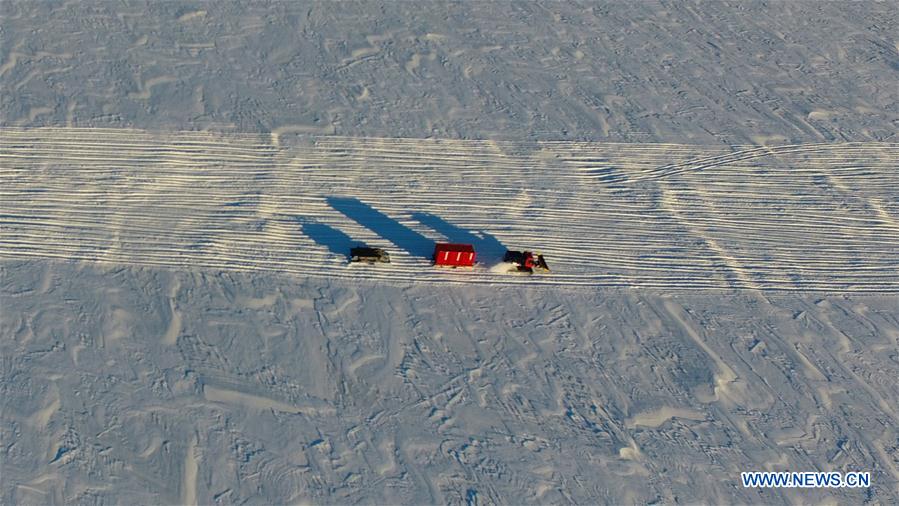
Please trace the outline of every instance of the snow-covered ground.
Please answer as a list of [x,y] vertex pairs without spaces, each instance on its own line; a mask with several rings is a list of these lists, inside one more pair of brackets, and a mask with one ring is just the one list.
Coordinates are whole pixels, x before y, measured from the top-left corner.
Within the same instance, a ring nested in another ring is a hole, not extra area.
[[[361,277],[408,283],[427,281],[681,288],[737,288],[895,292],[899,289],[899,143],[839,143],[726,148],[685,145],[542,142],[453,141],[308,136],[303,145],[287,145],[279,138],[223,134],[70,128],[5,129],[0,146],[6,169],[0,194],[7,202],[0,256],[87,260],[127,265],[283,272],[291,275],[357,279]],[[448,272],[429,268],[435,241],[473,243],[483,266],[474,272]],[[491,271],[507,249],[540,249],[551,263],[552,276],[517,277]],[[348,268],[348,249],[359,241],[393,250],[390,267]]]
[[[389,283],[199,269],[163,269],[77,262],[15,261],[4,263],[3,482],[5,504],[119,501],[145,503],[338,502],[396,503],[649,502],[767,503],[788,501],[814,503],[830,498],[849,503],[893,501],[899,469],[895,459],[899,422],[896,343],[899,333],[895,296],[766,294],[755,291],[667,294],[635,289]],[[742,490],[740,470],[860,469],[873,471],[873,490]]]
[[[899,15],[895,3],[524,3],[215,3],[7,2],[0,7],[0,502],[7,504],[98,503],[202,504],[261,503],[899,503],[899,121]],[[739,472],[768,470],[872,472],[870,489],[743,489]],[[481,263],[474,271],[435,270],[428,261],[436,240],[474,243]],[[553,272],[524,278],[492,270],[506,248],[541,250]],[[347,266],[347,249],[358,241],[387,248],[391,265]]]

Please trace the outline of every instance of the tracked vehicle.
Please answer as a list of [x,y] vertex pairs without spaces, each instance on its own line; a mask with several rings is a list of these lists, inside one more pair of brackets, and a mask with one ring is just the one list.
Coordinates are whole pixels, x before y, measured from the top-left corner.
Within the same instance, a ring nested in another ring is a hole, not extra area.
[[532,274],[536,272],[549,272],[549,268],[542,254],[526,251],[516,251],[508,250],[504,256],[504,263],[509,265],[509,272],[527,274]]

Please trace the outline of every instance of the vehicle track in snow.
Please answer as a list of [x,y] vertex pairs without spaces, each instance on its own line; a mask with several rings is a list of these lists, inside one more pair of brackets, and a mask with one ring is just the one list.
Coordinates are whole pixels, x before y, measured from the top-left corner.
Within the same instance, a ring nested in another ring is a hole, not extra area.
[[[73,128],[3,129],[0,141],[1,259],[43,258],[179,268],[282,272],[290,275],[437,282],[515,283],[566,285],[869,292],[899,292],[899,144],[873,142],[732,148],[669,144],[626,144],[575,142],[512,142],[312,136],[293,143],[263,135]],[[429,266],[433,241],[473,242],[487,268],[505,249],[537,249],[545,254],[553,271],[550,275],[524,277],[494,273],[487,269],[444,271]],[[388,266],[347,266],[344,250],[355,241],[389,249],[393,263]]]

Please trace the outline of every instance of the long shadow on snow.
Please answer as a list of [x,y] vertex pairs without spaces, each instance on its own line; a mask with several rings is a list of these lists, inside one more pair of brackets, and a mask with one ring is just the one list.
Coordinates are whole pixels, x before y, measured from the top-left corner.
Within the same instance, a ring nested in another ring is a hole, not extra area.
[[478,258],[487,263],[491,263],[501,260],[507,248],[495,237],[485,232],[476,233],[459,227],[435,215],[425,212],[417,212],[412,214],[413,219],[434,230],[447,238],[448,242],[472,244],[477,254]]
[[302,232],[318,244],[327,247],[332,253],[349,258],[350,254],[350,248],[358,243],[353,241],[351,237],[339,230],[324,224],[313,222],[301,222]]
[[375,233],[391,242],[411,255],[426,258],[432,257],[435,242],[396,221],[358,199],[350,197],[329,197],[325,199],[331,207]]

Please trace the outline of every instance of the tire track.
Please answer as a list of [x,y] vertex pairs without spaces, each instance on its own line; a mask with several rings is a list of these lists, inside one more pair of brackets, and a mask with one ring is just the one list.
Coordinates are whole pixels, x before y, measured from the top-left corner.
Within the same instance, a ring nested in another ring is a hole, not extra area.
[[[167,133],[120,129],[4,128],[0,140],[0,259],[43,258],[165,267],[282,272],[289,275],[388,280],[399,282],[488,283],[647,287],[677,289],[729,288],[734,289],[899,292],[899,240],[893,215],[899,178],[899,145],[880,143],[822,144],[743,148],[732,152],[720,147],[569,142],[506,142],[332,137],[311,137],[302,145],[272,145],[268,136],[181,132]],[[507,248],[539,249],[554,267],[552,275],[527,277],[498,275],[485,268],[466,273],[433,269],[425,256],[413,256],[332,208],[326,199],[336,196],[352,197],[429,241],[452,240],[446,230],[490,235]],[[344,255],[302,233],[304,222],[336,230],[352,239],[391,249],[394,264],[386,268],[348,268]],[[416,213],[430,213],[449,225],[438,230],[415,220]],[[840,182],[838,191],[814,184],[819,180]]]

